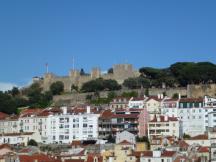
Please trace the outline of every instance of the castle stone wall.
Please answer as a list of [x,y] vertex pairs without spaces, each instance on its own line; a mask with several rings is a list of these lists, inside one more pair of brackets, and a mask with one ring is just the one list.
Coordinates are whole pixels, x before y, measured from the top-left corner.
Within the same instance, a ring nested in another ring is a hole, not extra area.
[[187,91],[188,97],[202,97],[206,95],[213,96],[211,97],[216,97],[216,84],[200,84],[198,85],[188,85],[187,87]]
[[45,91],[49,90],[51,84],[57,81],[62,81],[64,84],[64,91],[67,92],[71,92],[71,87],[73,84],[79,87],[81,87],[83,84],[84,83],[97,78],[112,79],[116,80],[119,84],[122,84],[124,80],[131,77],[135,77],[139,76],[139,72],[133,69],[132,65],[130,64],[119,64],[113,66],[113,74],[101,74],[101,72],[100,68],[93,68],[91,72],[91,75],[83,75],[81,76],[79,71],[77,70],[72,70],[70,71],[68,76],[65,77],[57,76],[51,73],[45,74],[44,79],[42,85]]

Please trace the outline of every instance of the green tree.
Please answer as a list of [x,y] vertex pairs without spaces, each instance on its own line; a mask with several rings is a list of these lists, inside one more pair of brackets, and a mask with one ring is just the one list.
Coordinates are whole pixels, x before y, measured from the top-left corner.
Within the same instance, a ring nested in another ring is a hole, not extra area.
[[123,92],[121,96],[124,97],[138,97],[138,93],[134,91],[130,91],[132,92]]
[[115,143],[115,138],[110,134],[107,139],[108,143]]
[[113,98],[117,97],[116,93],[112,91],[108,93],[108,99],[110,102]]
[[53,95],[60,95],[64,90],[64,83],[60,81],[59,81],[52,83],[50,87],[50,91],[51,91]]
[[13,87],[11,91],[11,95],[14,96],[16,96],[20,94],[18,87]]
[[183,139],[188,139],[192,137],[189,135],[184,133],[183,135]]
[[136,89],[141,88],[141,86],[144,88],[148,88],[150,87],[150,83],[149,79],[148,79],[141,77],[137,77],[135,78],[129,78],[125,80],[124,79],[123,85],[128,88],[131,89]]
[[38,144],[35,140],[31,139],[30,139],[27,144],[29,146],[38,146]]
[[3,93],[1,90],[0,92],[0,112],[6,113],[9,114],[13,114],[17,112],[17,108],[16,103],[12,96],[6,93]]
[[109,68],[108,70],[108,74],[113,74],[113,68]]
[[71,90],[72,91],[76,90],[74,91],[78,92],[79,90],[78,86],[77,86],[73,84],[72,83]]
[[179,98],[179,94],[178,93],[174,93],[172,97],[174,99],[178,99]]
[[96,92],[105,90],[114,91],[112,90],[117,90],[121,89],[121,87],[117,82],[117,81],[111,79],[105,80],[101,78],[97,78],[99,79],[92,80],[87,82],[82,85],[81,90],[83,92]]

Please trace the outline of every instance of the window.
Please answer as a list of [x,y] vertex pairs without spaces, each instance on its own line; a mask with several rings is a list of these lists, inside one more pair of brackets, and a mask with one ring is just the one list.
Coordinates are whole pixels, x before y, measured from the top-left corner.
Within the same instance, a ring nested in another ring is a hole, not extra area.
[[148,159],[148,162],[151,162],[151,159]]
[[83,126],[83,127],[87,127],[88,125],[84,123]]

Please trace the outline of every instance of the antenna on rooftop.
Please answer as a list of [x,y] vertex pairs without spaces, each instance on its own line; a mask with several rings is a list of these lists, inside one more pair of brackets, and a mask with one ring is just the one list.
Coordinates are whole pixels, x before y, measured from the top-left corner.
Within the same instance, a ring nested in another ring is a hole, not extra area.
[[48,63],[45,64],[46,68],[46,72],[47,74],[49,69],[48,68]]
[[74,71],[75,62],[74,64],[75,60],[74,62],[74,58],[73,56],[72,63],[72,68]]

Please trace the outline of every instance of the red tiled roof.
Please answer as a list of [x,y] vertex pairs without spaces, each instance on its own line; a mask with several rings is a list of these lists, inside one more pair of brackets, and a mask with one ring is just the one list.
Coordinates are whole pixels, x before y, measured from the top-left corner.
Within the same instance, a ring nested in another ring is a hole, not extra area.
[[179,102],[203,102],[203,98],[181,98]]
[[113,113],[111,110],[105,110],[101,113],[100,118],[109,119],[112,117]]
[[207,152],[208,154],[209,150],[209,147],[200,147],[198,150],[199,153],[203,153]]
[[0,149],[6,148],[11,149],[11,146],[8,144],[1,144],[0,147]]
[[64,160],[64,162],[85,162],[85,160],[81,159],[68,159]]
[[3,120],[9,116],[9,115],[2,112],[0,112],[0,120]]
[[131,101],[144,101],[145,98],[143,97],[133,97]]
[[113,113],[112,118],[138,118],[139,114],[114,114]]
[[35,162],[37,159],[37,162],[62,162],[59,160],[54,159],[56,158],[52,158],[46,155],[42,154],[36,154],[32,155],[19,155],[19,158],[20,162]]
[[188,148],[189,146],[190,145],[183,140],[181,140],[178,142],[178,146],[181,148]]
[[[162,116],[162,115],[158,117],[155,116],[154,119],[153,119],[150,121],[148,122],[161,122],[174,121],[178,121],[178,118],[176,117],[168,117],[167,115],[167,121],[165,121],[165,116]],[[160,121],[158,121],[158,118],[160,118]]]
[[126,140],[124,140],[119,143],[117,144],[122,145],[133,145],[133,144]]
[[[161,157],[171,157],[175,155],[173,154],[177,154],[176,153],[175,151],[165,151],[167,150],[161,152]],[[141,156],[148,157],[153,157],[153,151],[142,151],[140,154]]]
[[165,99],[164,102],[176,102],[180,99],[175,99],[171,98],[169,99]]
[[190,138],[189,140],[208,140],[208,135],[204,134],[200,134],[202,135],[198,135]]
[[98,162],[103,162],[103,159],[101,155],[99,154],[88,154],[87,159],[87,161],[85,162],[96,162],[94,161],[95,157],[98,158]]

